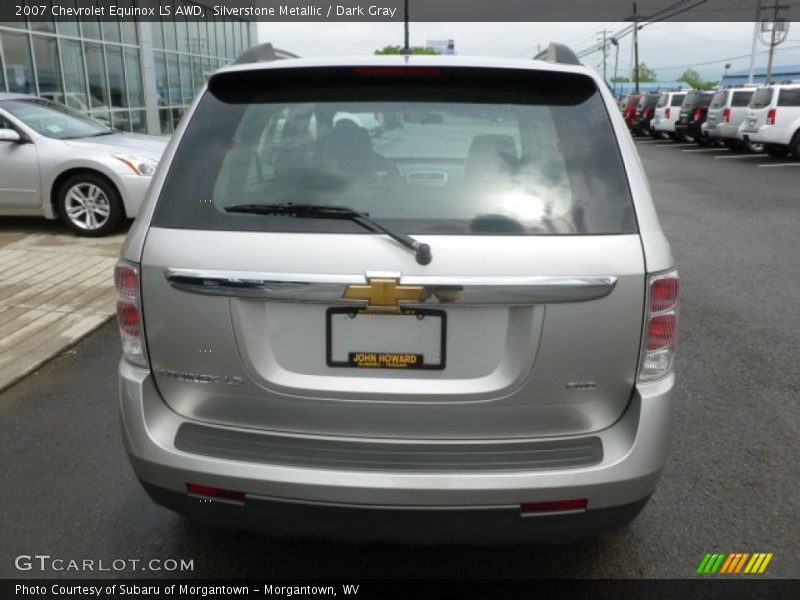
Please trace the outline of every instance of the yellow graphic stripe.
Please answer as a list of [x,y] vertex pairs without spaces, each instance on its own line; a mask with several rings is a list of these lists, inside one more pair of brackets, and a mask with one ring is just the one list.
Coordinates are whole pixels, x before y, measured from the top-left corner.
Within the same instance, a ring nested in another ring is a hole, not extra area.
[[765,570],[768,564],[771,560],[773,556],[773,553],[768,553],[765,558],[763,562],[762,562],[758,571],[759,574],[763,573]]

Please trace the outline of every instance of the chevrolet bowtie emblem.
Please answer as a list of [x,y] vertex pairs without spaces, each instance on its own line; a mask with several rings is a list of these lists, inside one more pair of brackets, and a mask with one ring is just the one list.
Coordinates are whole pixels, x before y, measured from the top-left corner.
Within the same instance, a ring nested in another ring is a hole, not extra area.
[[369,279],[367,285],[349,285],[343,295],[343,299],[367,301],[369,308],[396,310],[401,302],[419,302],[426,289],[422,286],[399,285],[395,279],[377,279]]

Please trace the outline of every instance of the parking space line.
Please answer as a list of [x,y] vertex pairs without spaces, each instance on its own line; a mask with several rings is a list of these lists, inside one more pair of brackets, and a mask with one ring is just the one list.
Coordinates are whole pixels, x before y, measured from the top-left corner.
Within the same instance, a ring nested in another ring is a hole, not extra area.
[[685,153],[710,152],[728,152],[728,148],[701,148],[697,149],[693,149],[683,150],[681,151]]
[[742,155],[718,156],[713,157],[716,159],[766,159],[770,158],[766,155],[758,154],[746,154]]
[[669,142],[665,143],[661,143],[657,144],[657,146],[664,147],[670,147],[679,148],[683,147],[696,146],[696,144],[694,143],[676,143]]
[[769,168],[793,167],[800,167],[800,162],[793,163],[789,163],[771,164],[763,164],[757,165],[758,167]]

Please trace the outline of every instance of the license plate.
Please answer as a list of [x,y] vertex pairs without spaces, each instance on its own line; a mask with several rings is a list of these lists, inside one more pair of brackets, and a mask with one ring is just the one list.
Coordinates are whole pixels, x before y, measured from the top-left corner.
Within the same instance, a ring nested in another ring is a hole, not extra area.
[[752,128],[753,126],[754,128],[756,124],[756,120],[754,119],[749,119],[748,122],[748,126]]
[[326,311],[326,362],[329,367],[372,369],[414,369],[443,370],[446,364],[446,313],[440,310],[420,309],[405,309],[397,313],[382,313],[344,307],[333,307]]

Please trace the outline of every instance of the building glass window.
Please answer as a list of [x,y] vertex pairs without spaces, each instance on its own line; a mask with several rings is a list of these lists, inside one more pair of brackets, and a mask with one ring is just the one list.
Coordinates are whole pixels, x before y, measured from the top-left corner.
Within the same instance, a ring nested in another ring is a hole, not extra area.
[[226,45],[226,51],[225,56],[232,59],[235,55],[235,50],[234,29],[232,21],[226,21],[225,25]]
[[189,52],[189,41],[188,26],[187,21],[176,18],[175,22],[177,34],[178,44],[178,50],[182,52]]
[[1,32],[0,36],[6,68],[8,92],[32,94],[36,92],[28,35],[23,33]]
[[[56,29],[55,26],[55,22],[49,10],[46,10],[45,16],[41,16],[34,20],[30,20],[29,25],[31,30],[49,33],[55,33]],[[25,4],[30,7],[43,4],[44,3],[30,0],[26,0]],[[20,2],[16,2],[13,4],[23,4]]]
[[200,34],[200,21],[190,21],[187,22],[189,30],[189,44],[190,52],[198,54],[203,52],[202,41]]
[[207,34],[207,40],[208,54],[212,55],[216,55],[216,34],[215,23],[210,19],[206,22]]
[[171,113],[171,109],[160,109],[159,111],[160,129],[162,134],[168,134],[173,132]]
[[106,61],[108,72],[110,99],[112,108],[128,107],[125,81],[125,77],[121,47],[114,45],[106,45]]
[[134,133],[147,133],[146,113],[143,109],[138,111],[132,111],[130,114],[131,128]]
[[58,102],[64,102],[60,63],[56,38],[33,35],[34,60],[38,81],[39,95]]
[[216,27],[216,56],[222,57],[226,56],[225,43],[225,25],[223,21],[216,21],[215,25]]
[[[70,21],[58,20],[56,24],[58,33],[62,35],[66,35],[76,37],[80,36],[79,22],[75,21]],[[64,0],[59,3],[60,5],[66,8],[71,8],[73,9],[77,7],[76,0]]]
[[82,21],[81,25],[84,37],[90,39],[101,40],[100,24],[98,20],[93,20],[88,19]]
[[193,87],[194,91],[193,95],[196,95],[200,90],[204,83],[202,60],[201,58],[196,56],[191,56],[192,71]]
[[178,58],[176,54],[168,53],[166,55],[167,71],[169,83],[169,105],[182,104],[181,98],[180,77],[178,62]]
[[151,30],[152,42],[155,49],[164,49],[164,36],[162,23],[158,21],[149,23]]
[[125,69],[127,77],[129,104],[132,107],[142,107],[145,105],[142,81],[141,68],[138,49],[130,48],[124,48]]
[[163,28],[163,32],[165,43],[165,48],[168,50],[177,50],[177,38],[176,25],[175,21],[170,19],[162,21]]
[[[84,67],[84,61],[81,43],[77,41],[60,39],[60,48],[63,71],[65,104],[87,114],[90,110],[91,106],[87,97],[87,92]],[[102,101],[97,101],[102,107]]]
[[103,37],[105,41],[118,43],[121,41],[120,30],[120,26],[118,21],[103,21],[102,24]]
[[179,55],[180,73],[180,80],[182,104],[189,104],[193,96],[192,79],[189,57],[185,55]]
[[89,87],[89,93],[92,105],[92,116],[110,125],[108,114],[109,98],[108,86],[104,59],[101,45],[92,43],[85,43],[85,56]]
[[[138,44],[138,38],[135,19],[129,18],[125,18],[120,20],[120,25],[122,42],[128,44]],[[131,8],[133,4],[131,0],[117,0],[116,3],[119,7],[126,8]]]
[[155,77],[156,83],[157,105],[160,107],[169,105],[169,82],[167,74],[166,61],[165,53],[156,51],[154,55]]

